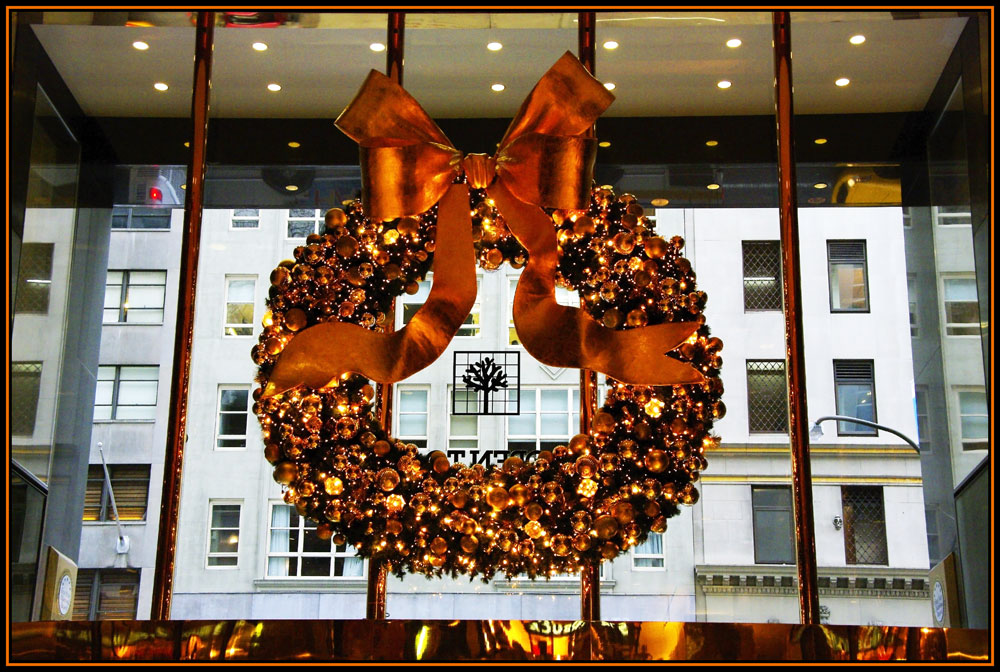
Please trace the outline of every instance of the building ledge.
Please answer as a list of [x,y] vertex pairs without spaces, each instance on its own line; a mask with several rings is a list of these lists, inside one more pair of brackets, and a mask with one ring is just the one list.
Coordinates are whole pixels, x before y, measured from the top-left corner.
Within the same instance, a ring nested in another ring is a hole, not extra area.
[[[928,575],[929,570],[920,569],[862,566],[844,567],[821,567],[818,572],[819,594],[829,596],[910,599],[926,600],[930,598]],[[732,566],[698,565],[695,569],[695,584],[706,594],[745,594],[796,595],[798,591],[797,569],[794,565],[748,565]]]
[[[560,594],[572,594],[579,595],[581,588],[580,580],[575,577],[571,579],[544,579],[534,580],[524,579],[520,580],[497,579],[492,582],[495,591],[503,593],[537,593]],[[615,580],[601,580],[600,584],[601,594],[611,594],[616,584]]]
[[362,578],[353,577],[340,579],[324,578],[311,579],[295,578],[277,578],[257,579],[252,582],[256,592],[299,592],[322,593],[364,593],[367,589],[367,578]]

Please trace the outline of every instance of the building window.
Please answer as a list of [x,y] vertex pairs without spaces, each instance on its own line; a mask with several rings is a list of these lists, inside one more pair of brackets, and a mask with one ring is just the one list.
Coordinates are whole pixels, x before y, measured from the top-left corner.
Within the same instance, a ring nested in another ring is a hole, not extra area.
[[790,486],[752,486],[753,527],[755,559],[755,564],[795,564],[794,537],[794,520]]
[[[513,319],[513,304],[519,276],[509,276],[508,281],[508,298],[507,302],[508,332],[508,345],[522,345],[517,334]],[[556,285],[555,290],[556,302],[560,305],[579,308],[580,304],[579,295],[576,290],[570,290]]]
[[159,324],[163,322],[166,278],[166,271],[108,270],[104,304],[104,323],[132,323]]
[[292,505],[273,504],[271,510],[266,577],[332,577],[347,578],[364,576],[364,563],[362,558],[356,556],[353,547],[346,545],[334,545],[330,539],[322,540],[316,532],[317,523],[300,516]]
[[11,362],[10,394],[11,414],[10,420],[11,434],[21,436],[29,436],[33,434],[36,419],[40,388],[42,362]]
[[989,414],[986,395],[984,388],[979,390],[962,390],[958,391],[959,403],[961,438],[963,450],[988,450]]
[[[466,462],[470,451],[478,450],[479,416],[475,415],[457,415],[449,414],[449,436],[448,440],[449,458],[452,462],[460,461]],[[455,397],[455,403],[458,408],[476,407],[477,401],[476,391],[459,389],[454,391]]]
[[882,486],[842,486],[842,503],[846,560],[847,564],[887,565],[888,561]]
[[232,214],[231,221],[231,229],[255,229],[259,227],[259,209],[235,209]]
[[918,303],[915,275],[909,274],[907,277],[907,282],[909,305],[909,315],[911,338],[917,338],[919,334]]
[[[835,360],[833,363],[837,414],[875,422],[877,421],[873,364],[871,360]],[[875,429],[856,423],[838,420],[838,435],[844,436],[853,435],[873,436],[878,434]]]
[[287,238],[305,238],[312,234],[317,233],[321,230],[321,226],[324,222],[324,214],[322,210],[318,209],[290,209],[287,221]]
[[98,371],[94,411],[94,420],[151,420],[155,419],[159,370],[158,366],[110,366],[99,366]]
[[21,247],[16,291],[15,308],[15,313],[29,313],[48,314],[50,290],[52,280],[54,243],[23,243]]
[[112,209],[112,229],[129,230],[169,230],[171,225],[172,208],[118,207]]
[[117,507],[118,519],[124,521],[141,521],[146,519],[149,484],[150,480],[150,466],[146,464],[117,464],[107,465],[114,497],[114,506],[112,506],[111,493],[108,489],[103,464],[89,465],[84,504],[83,521],[90,522],[115,521],[114,511]]
[[862,240],[828,241],[828,264],[830,284],[830,304],[832,312],[867,312],[869,308],[867,281],[866,242]]
[[412,443],[423,449],[427,447],[429,395],[429,389],[404,386],[398,386],[397,423],[397,438],[408,443]]
[[248,419],[249,415],[250,391],[248,387],[227,387],[219,388],[218,420],[216,445],[217,449],[246,449]]
[[749,430],[752,433],[788,433],[787,383],[784,360],[748,360],[746,364],[747,370]]
[[77,570],[77,578],[73,602],[72,620],[100,621],[111,620],[136,620],[137,610],[140,576],[140,571],[131,569],[81,569]]
[[661,570],[665,569],[665,553],[664,534],[654,532],[650,532],[645,542],[637,545],[632,549],[632,563],[633,569],[644,570]]
[[235,567],[238,563],[238,553],[240,526],[241,505],[237,503],[223,503],[211,502],[210,507],[210,523],[207,562],[208,567]]
[[251,336],[253,332],[255,288],[256,276],[230,276],[226,275],[226,298],[224,336]]
[[579,388],[536,388],[522,387],[520,391],[520,415],[507,417],[507,446],[509,454],[527,459],[538,451],[550,450],[559,445],[566,445],[570,438],[579,432]]
[[980,335],[980,321],[978,301],[978,295],[975,278],[944,278],[944,309],[947,335]]
[[744,307],[746,311],[780,311],[782,307],[782,291],[779,241],[743,241],[743,263]]
[[928,390],[926,386],[917,386],[915,389],[915,403],[918,437],[918,443],[922,453],[930,449],[931,439],[929,425],[929,417],[927,396]]
[[[399,329],[408,324],[414,315],[426,301],[432,285],[432,273],[428,273],[425,279],[419,283],[419,290],[413,295],[404,294],[400,296],[401,310],[401,320],[398,324]],[[456,333],[456,337],[480,337],[481,321],[481,300],[480,296],[481,284],[481,277],[477,272],[477,281],[476,300],[469,314]]]
[[964,225],[971,226],[972,220],[969,206],[939,206],[934,208],[935,220],[938,225]]

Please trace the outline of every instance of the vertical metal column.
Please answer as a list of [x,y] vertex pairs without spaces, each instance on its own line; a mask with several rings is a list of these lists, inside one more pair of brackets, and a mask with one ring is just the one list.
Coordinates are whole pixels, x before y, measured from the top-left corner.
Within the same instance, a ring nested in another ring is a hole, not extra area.
[[197,18],[191,118],[192,122],[191,152],[187,169],[187,180],[178,301],[164,467],[152,601],[151,619],[168,620],[170,613],[183,454],[186,437],[187,411],[202,214],[208,133],[210,89],[215,12],[198,12]]
[[[386,586],[388,569],[383,559],[369,558],[368,571],[366,605],[366,618],[380,620],[386,618]],[[390,12],[388,16],[387,37],[386,75],[402,86],[405,15],[403,12]],[[381,426],[387,433],[391,432],[392,422],[393,385],[389,383],[379,383],[376,387],[376,416]],[[393,333],[395,326],[395,298],[391,303],[386,321],[382,328],[385,333]]]
[[[581,569],[581,621],[600,621],[600,561],[586,565]],[[590,435],[593,418],[596,413],[598,401],[597,396],[597,375],[595,371],[584,369],[580,371],[580,433]],[[584,67],[593,75],[595,74],[596,46],[595,38],[596,14],[592,12],[579,12],[578,17],[578,36],[579,58]]]
[[797,216],[796,173],[794,160],[790,17],[788,11],[775,11],[773,15],[773,33],[780,220],[785,330],[789,401],[789,422],[791,447],[792,490],[796,533],[796,556],[799,582],[800,620],[805,625],[819,624],[818,577],[816,559],[807,409],[798,223]]

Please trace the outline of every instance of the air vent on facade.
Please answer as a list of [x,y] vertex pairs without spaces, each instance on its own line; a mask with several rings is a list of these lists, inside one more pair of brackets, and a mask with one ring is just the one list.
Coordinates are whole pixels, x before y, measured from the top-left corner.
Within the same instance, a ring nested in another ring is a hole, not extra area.
[[870,383],[873,377],[872,369],[874,364],[870,361],[848,360],[838,360],[834,362],[835,383]]
[[865,241],[828,241],[829,258],[831,262],[864,262],[866,257],[866,245]]

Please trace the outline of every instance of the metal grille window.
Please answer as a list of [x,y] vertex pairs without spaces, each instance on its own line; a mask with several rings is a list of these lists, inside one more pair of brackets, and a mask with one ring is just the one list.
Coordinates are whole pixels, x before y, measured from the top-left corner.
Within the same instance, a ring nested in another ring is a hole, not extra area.
[[517,455],[526,460],[537,451],[553,449],[556,445],[565,445],[579,430],[579,388],[533,388],[521,387],[520,392],[520,415],[507,417],[507,447],[510,455]]
[[909,304],[909,315],[911,338],[917,338],[919,334],[918,303],[916,285],[916,277],[912,274],[907,275],[907,284]]
[[988,450],[988,443],[989,421],[987,400],[985,391],[964,390],[958,392],[959,400],[961,440],[963,450]]
[[398,392],[397,417],[397,437],[408,443],[413,443],[420,448],[427,448],[428,428],[429,389],[404,386],[397,386]]
[[970,335],[974,336],[980,334],[980,321],[978,301],[978,295],[975,278],[944,278],[944,310],[947,335]]
[[163,208],[121,207],[117,207],[112,209],[112,229],[129,230],[169,230],[171,226],[172,209]]
[[832,312],[867,312],[869,308],[867,282],[866,241],[862,240],[852,241],[828,241],[828,263],[830,286],[830,306]]
[[744,307],[746,311],[780,311],[782,307],[782,292],[780,258],[780,241],[743,241],[743,263]]
[[324,214],[322,210],[318,209],[290,209],[287,220],[287,238],[305,238],[314,233],[319,232],[324,221]]
[[29,313],[48,314],[50,290],[52,280],[54,243],[23,243],[21,247],[16,291],[15,308],[15,313]]
[[256,276],[226,276],[226,294],[224,336],[251,336],[253,332],[254,306]]
[[665,570],[665,535],[661,533],[650,532],[645,542],[632,548],[632,563],[633,569],[642,570]]
[[[871,360],[835,360],[833,363],[837,414],[875,422],[877,421],[873,364]],[[838,421],[838,435],[858,435],[873,436],[878,434],[875,429],[851,422]]]
[[259,209],[234,209],[231,219],[231,229],[247,229],[259,227]]
[[794,520],[792,506],[791,488],[786,486],[752,486],[753,525],[755,560],[755,564],[795,564],[794,545]]
[[217,449],[246,449],[248,414],[249,416],[250,391],[248,387],[220,387],[219,392],[218,423],[216,445]]
[[140,571],[128,569],[78,569],[74,596],[72,620],[134,620],[137,615]]
[[240,528],[241,505],[237,503],[221,503],[211,502],[210,507],[210,522],[207,561],[208,567],[236,567],[238,563],[238,552]]
[[12,362],[10,384],[11,406],[10,413],[11,433],[14,435],[29,436],[33,434],[37,414],[42,366],[42,362]]
[[159,366],[99,366],[94,407],[94,420],[151,420],[155,419],[159,370]]
[[[429,294],[432,283],[432,273],[428,273],[425,279],[419,283],[419,289],[414,295],[403,294],[399,299],[401,314],[401,322],[397,323],[398,329],[406,325],[425,302]],[[477,292],[475,302],[463,324],[456,333],[456,337],[480,337],[481,321],[481,277],[477,272]]]
[[842,486],[842,503],[846,561],[848,565],[866,564],[871,565],[887,565],[888,561],[882,486]]
[[[150,476],[150,466],[139,464],[114,464],[108,466],[115,502],[120,520],[139,521],[146,519],[147,505]],[[90,522],[113,521],[115,516],[102,464],[89,465],[84,505],[83,521]]]
[[[513,305],[516,288],[519,276],[509,277],[508,284],[507,316],[508,318],[508,345],[520,345],[520,341],[517,335],[513,319]],[[574,290],[570,290],[556,285],[555,292],[555,297],[558,304],[571,307],[580,307],[579,294]]]
[[754,433],[788,433],[787,381],[784,360],[747,360],[747,370],[749,432]]
[[351,545],[334,545],[330,539],[323,540],[316,534],[317,523],[300,516],[293,506],[282,504],[273,504],[271,510],[267,559],[267,577],[361,578],[365,575],[363,559],[356,555]]
[[163,322],[166,276],[166,271],[108,270],[104,304],[104,323],[132,323],[159,324]]

